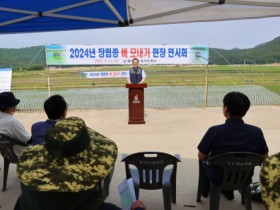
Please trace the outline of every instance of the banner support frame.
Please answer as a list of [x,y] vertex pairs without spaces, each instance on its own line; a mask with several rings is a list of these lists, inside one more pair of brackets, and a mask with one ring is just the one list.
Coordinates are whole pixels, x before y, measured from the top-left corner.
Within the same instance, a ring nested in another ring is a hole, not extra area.
[[208,79],[209,67],[207,63],[205,71],[205,91],[204,106],[207,107],[208,107]]

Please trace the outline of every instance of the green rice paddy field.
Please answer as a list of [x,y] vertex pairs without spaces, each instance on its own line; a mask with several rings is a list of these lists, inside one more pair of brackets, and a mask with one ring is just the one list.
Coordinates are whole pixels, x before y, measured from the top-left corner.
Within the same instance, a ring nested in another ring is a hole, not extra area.
[[[248,95],[253,105],[280,105],[280,65],[266,66],[251,66],[246,66],[143,66],[147,76],[146,82],[148,87],[145,91],[145,108],[179,108],[190,107],[221,106],[221,102],[224,95],[230,91],[239,91]],[[127,89],[125,88],[126,78],[87,79],[80,77],[80,72],[111,71],[122,71],[127,70],[128,66],[107,66],[103,67],[88,67],[66,68],[50,68],[49,71],[37,71],[13,72],[12,83],[12,90],[22,101],[18,109],[42,109],[42,104],[49,94],[48,89],[48,77],[50,82],[50,94],[62,94],[69,103],[71,108],[119,109],[123,108],[127,108]],[[207,103],[205,95],[206,89],[206,78],[208,86]]]

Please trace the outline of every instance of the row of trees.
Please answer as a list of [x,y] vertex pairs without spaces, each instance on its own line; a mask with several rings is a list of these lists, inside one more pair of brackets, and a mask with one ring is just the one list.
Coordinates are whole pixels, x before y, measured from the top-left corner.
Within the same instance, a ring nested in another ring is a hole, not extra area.
[[10,67],[14,70],[40,70],[45,69],[46,64],[45,55],[45,51],[44,46],[38,46],[34,47],[30,47],[17,49],[13,49],[9,48],[10,49],[4,48],[0,48],[0,68],[6,67]]
[[13,71],[28,71],[39,70],[43,70],[45,69],[45,65],[35,64],[27,66],[17,66],[13,67]]

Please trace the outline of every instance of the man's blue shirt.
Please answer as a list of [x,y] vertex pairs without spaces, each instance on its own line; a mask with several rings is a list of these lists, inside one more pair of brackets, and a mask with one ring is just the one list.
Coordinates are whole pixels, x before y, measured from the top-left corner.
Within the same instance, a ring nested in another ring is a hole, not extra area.
[[[268,149],[262,130],[256,126],[245,124],[241,118],[228,118],[224,124],[210,127],[202,139],[197,148],[202,153],[211,157],[220,154],[230,152],[248,152],[257,153],[263,155],[268,153]],[[220,167],[214,166],[203,165],[203,169],[209,177],[212,182],[217,185],[221,184],[222,178],[223,173]],[[206,180],[204,185],[207,185]],[[251,179],[247,181],[250,183]]]
[[244,122],[241,118],[228,118],[224,124],[210,127],[202,139],[198,146],[198,150],[203,154],[213,156],[224,153],[237,151],[242,152],[250,152],[257,153],[263,155],[268,153],[268,149],[263,133],[261,129],[255,126],[246,124]]
[[45,143],[45,138],[48,131],[51,127],[55,124],[56,120],[49,120],[48,118],[48,120],[40,122],[34,123],[31,128],[32,139],[32,143],[33,145]]

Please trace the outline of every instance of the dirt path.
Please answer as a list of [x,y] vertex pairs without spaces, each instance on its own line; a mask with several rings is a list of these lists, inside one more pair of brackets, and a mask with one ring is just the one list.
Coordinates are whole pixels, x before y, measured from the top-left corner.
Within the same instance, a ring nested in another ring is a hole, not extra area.
[[[216,107],[214,108],[197,108],[175,109],[145,109],[145,116],[146,124],[142,125],[128,125],[127,121],[128,117],[128,110],[124,109],[112,110],[91,110],[93,109],[71,110],[68,111],[68,116],[78,116],[85,120],[87,125],[115,141],[119,148],[120,153],[128,153],[143,150],[160,150],[173,153],[180,153],[183,157],[196,158],[197,153],[196,146],[209,126],[224,123],[224,119],[221,108]],[[253,106],[248,112],[244,119],[246,123],[255,125],[262,128],[269,147],[271,154],[280,151],[279,137],[280,127],[279,119],[280,113],[280,106]],[[25,125],[26,129],[30,131],[31,125],[35,122],[45,120],[46,117],[43,111],[23,111],[16,112],[15,116]]]
[[[120,201],[116,187],[125,177],[124,164],[120,161],[122,153],[131,153],[139,151],[164,151],[173,154],[177,153],[181,155],[182,161],[178,166],[177,181],[177,203],[172,205],[172,210],[186,210],[185,204],[190,205],[195,205],[197,210],[209,209],[209,199],[205,199],[200,203],[195,203],[198,179],[198,170],[197,151],[196,146],[210,125],[224,123],[224,119],[221,108],[188,108],[186,109],[146,109],[145,114],[146,125],[128,125],[127,121],[128,117],[128,110],[124,109],[116,110],[69,110],[68,116],[77,116],[83,118],[88,126],[96,130],[106,136],[112,139],[117,143],[119,150],[119,156],[116,162],[115,170],[112,182],[110,186],[110,195],[106,201],[120,206]],[[258,107],[256,106],[251,108],[244,119],[247,123],[256,125],[262,128],[270,150],[270,154],[279,152],[280,148],[279,134],[280,130],[279,115],[280,117],[280,106],[264,106]],[[4,210],[12,210],[16,200],[20,193],[20,185],[16,173],[16,165],[11,163],[6,192],[0,191],[0,204]],[[140,199],[144,201],[148,209],[163,209],[162,192],[158,191],[150,191],[140,190]],[[29,131],[34,122],[45,120],[46,117],[43,111],[19,111],[14,115],[22,122]],[[230,202],[221,197],[220,209],[228,209],[230,204],[230,209],[245,209],[240,200],[240,194],[236,191],[234,200]],[[264,210],[262,203],[257,202],[253,202],[253,210]],[[258,172],[255,172],[254,181],[259,181]],[[0,180],[4,179],[2,170],[0,176]],[[0,162],[3,170],[3,160],[1,157]]]

